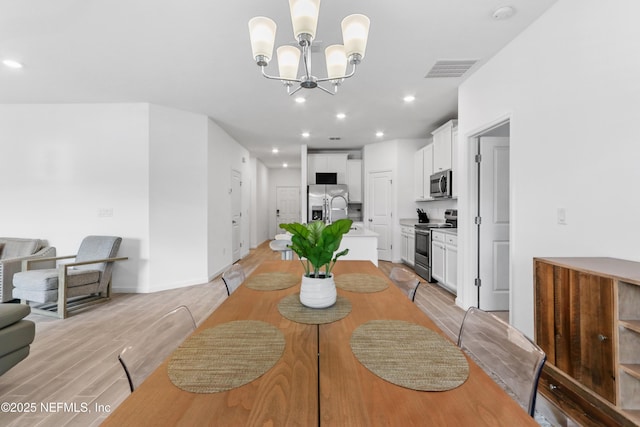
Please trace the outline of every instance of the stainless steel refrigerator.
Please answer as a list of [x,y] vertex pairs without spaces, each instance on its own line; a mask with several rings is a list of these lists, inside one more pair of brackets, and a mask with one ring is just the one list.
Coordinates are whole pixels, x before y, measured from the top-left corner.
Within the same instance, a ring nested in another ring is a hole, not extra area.
[[348,218],[348,189],[347,185],[308,185],[308,222],[320,220],[327,222],[333,222],[342,218]]

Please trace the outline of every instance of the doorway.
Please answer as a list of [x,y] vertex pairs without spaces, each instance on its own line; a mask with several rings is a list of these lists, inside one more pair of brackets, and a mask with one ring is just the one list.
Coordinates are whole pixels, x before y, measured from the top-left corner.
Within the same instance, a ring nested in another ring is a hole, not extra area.
[[231,198],[232,236],[232,264],[241,259],[241,248],[242,244],[241,239],[241,218],[242,214],[241,195],[241,187],[242,183],[241,178],[241,172],[233,169],[231,171],[231,190],[230,194]]
[[300,222],[301,219],[300,214],[300,187],[296,186],[278,186],[276,189],[276,228],[274,236],[284,231],[279,227],[281,223],[285,223]]
[[392,176],[391,171],[382,171],[380,172],[370,172],[368,176],[368,187],[369,197],[367,205],[367,214],[368,228],[377,233],[378,233],[378,260],[391,261],[392,257],[391,230],[392,226]]
[[508,311],[510,299],[510,175],[509,167],[510,151],[510,129],[509,122],[504,122],[482,132],[476,136],[476,195],[477,271],[476,275],[477,297],[477,306],[487,311]]

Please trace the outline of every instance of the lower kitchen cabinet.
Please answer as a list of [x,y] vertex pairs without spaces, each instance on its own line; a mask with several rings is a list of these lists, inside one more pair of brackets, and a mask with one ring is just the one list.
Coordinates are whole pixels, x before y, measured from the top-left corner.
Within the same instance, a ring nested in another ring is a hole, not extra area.
[[547,354],[547,361],[543,370],[539,392],[577,421],[588,426],[640,425],[640,263],[610,258],[534,258],[535,298],[535,340]]
[[413,226],[401,226],[401,258],[403,262],[413,267],[415,262],[415,230]]
[[449,233],[431,230],[432,243],[431,250],[431,263],[432,267],[431,272],[432,278],[436,280],[450,290],[456,293],[457,289],[457,236],[453,234]]

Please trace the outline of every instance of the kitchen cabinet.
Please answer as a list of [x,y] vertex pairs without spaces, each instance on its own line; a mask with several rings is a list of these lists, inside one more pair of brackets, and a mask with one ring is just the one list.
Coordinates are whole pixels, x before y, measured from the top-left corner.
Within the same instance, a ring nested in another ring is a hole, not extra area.
[[457,120],[450,120],[432,132],[433,140],[433,172],[439,172],[445,170],[452,169],[453,134],[457,127]]
[[347,163],[348,153],[317,153],[307,155],[307,167],[308,173],[307,182],[310,186],[317,183],[315,177],[317,172],[324,172],[337,173],[337,184],[347,184]]
[[413,226],[409,226],[401,225],[401,259],[404,263],[409,265],[413,267],[415,263],[415,229]]
[[457,261],[458,256],[457,243],[457,236],[450,233],[432,230],[431,235],[432,240],[431,257],[432,268],[431,273],[432,277],[446,288],[455,293],[457,290]]
[[362,203],[363,199],[362,194],[363,193],[362,188],[362,159],[348,159],[347,162],[347,172],[346,174],[347,178],[346,183],[348,187],[349,195],[349,203]]
[[540,392],[576,420],[587,425],[640,425],[640,263],[610,258],[534,258],[535,318],[535,340],[548,356],[541,378]]
[[452,198],[458,198],[458,177],[457,173],[458,165],[457,167],[459,144],[457,127],[454,127],[452,134],[451,162],[452,176]]
[[416,201],[433,200],[430,196],[430,177],[433,172],[433,144],[430,144],[425,147],[417,151],[414,155],[414,197]]

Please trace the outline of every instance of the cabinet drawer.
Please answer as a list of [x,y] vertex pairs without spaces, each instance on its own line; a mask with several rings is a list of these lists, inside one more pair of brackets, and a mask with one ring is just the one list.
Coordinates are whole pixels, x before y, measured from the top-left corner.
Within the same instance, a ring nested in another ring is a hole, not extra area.
[[432,241],[445,242],[445,236],[443,233],[432,231],[431,235],[432,239]]
[[457,235],[445,234],[446,243],[450,245],[457,246]]
[[627,426],[635,426],[635,423],[616,410],[607,402],[599,396],[587,390],[575,381],[564,374],[551,365],[545,365],[541,374],[538,388],[538,392],[551,402],[561,409],[572,418],[585,426],[594,427],[608,426],[612,427]]

